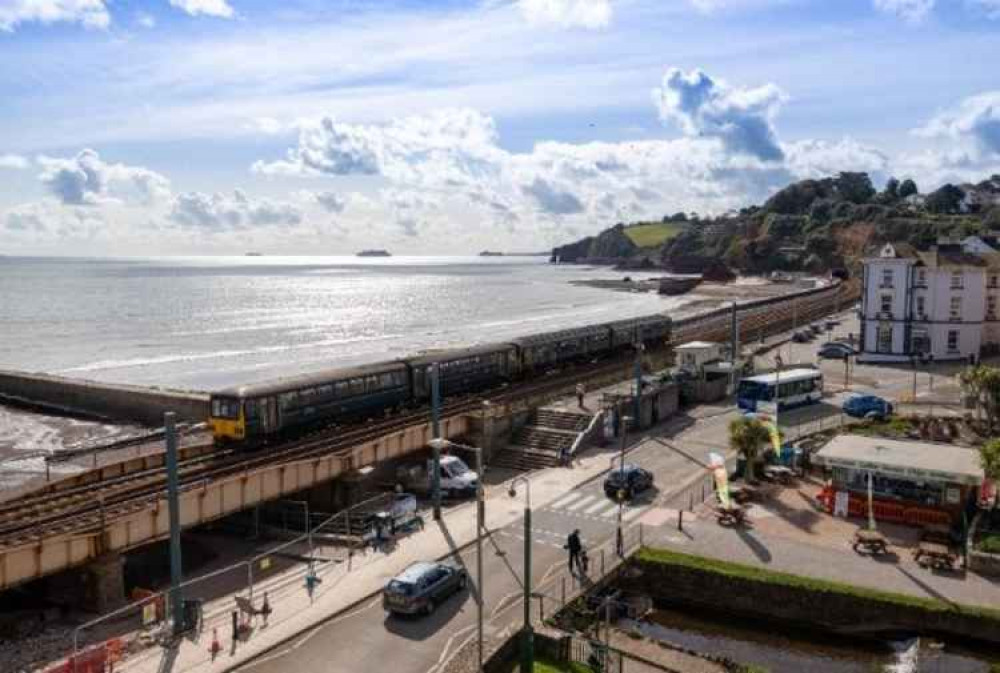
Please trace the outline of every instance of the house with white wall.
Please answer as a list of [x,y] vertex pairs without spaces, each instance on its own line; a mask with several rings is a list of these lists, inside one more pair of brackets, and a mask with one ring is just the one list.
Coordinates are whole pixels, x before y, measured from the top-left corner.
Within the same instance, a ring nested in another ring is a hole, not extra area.
[[993,252],[978,252],[980,246],[947,242],[920,251],[905,243],[885,243],[874,256],[864,259],[861,331],[861,352],[857,358],[863,362],[907,362],[916,357],[943,360],[977,360],[985,352],[990,352],[1000,346],[1000,304],[1000,254]]

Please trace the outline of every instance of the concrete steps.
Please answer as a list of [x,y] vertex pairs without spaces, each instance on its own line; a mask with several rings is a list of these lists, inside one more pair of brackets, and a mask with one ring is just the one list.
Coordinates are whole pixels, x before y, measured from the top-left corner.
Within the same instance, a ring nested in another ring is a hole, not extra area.
[[584,414],[551,409],[542,409],[537,411],[532,421],[516,432],[510,441],[512,445],[492,458],[492,464],[501,467],[524,471],[555,466],[559,465],[561,455],[572,447],[581,433],[586,430],[592,418]]

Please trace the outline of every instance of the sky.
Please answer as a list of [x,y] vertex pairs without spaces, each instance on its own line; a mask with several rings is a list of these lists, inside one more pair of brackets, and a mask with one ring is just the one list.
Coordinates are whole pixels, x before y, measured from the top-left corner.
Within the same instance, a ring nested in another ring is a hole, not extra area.
[[656,219],[678,211],[718,214],[759,202],[789,182],[849,170],[868,171],[878,186],[891,176],[914,179],[924,193],[948,182],[978,181],[1000,171],[1000,0],[281,0],[0,0],[0,254],[81,255],[299,254],[348,256],[363,248],[386,248],[397,254],[474,254],[482,250],[539,251],[603,230],[617,222]]

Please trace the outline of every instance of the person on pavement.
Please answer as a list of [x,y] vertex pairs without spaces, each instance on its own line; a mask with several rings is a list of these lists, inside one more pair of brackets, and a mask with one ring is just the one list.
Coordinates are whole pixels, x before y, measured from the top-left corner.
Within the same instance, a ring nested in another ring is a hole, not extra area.
[[565,547],[569,553],[569,568],[571,573],[575,572],[575,568],[582,568],[580,556],[582,545],[579,535],[579,529],[575,529],[568,537],[567,543]]
[[576,386],[576,394],[578,402],[578,407],[582,409],[585,408],[584,406],[585,388],[583,383],[578,383]]

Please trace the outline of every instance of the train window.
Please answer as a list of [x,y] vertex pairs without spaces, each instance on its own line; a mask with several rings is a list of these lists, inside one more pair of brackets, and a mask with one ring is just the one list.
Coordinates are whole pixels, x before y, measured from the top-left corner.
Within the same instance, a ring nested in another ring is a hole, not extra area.
[[350,391],[351,395],[360,395],[364,393],[364,377],[358,377],[350,380]]
[[391,373],[386,373],[379,376],[379,385],[380,389],[388,389],[394,386],[394,375]]
[[333,392],[333,386],[328,384],[329,385],[324,385],[318,388],[318,392],[320,396],[324,398],[330,398]]
[[292,408],[296,406],[298,401],[298,394],[295,390],[291,392],[284,393],[279,396],[279,402],[282,409]]
[[338,381],[335,385],[336,393],[336,397],[340,398],[348,396],[349,391],[349,381]]
[[255,418],[257,415],[257,404],[255,400],[251,399],[245,401],[244,406],[244,410],[246,418]]
[[378,377],[373,375],[366,377],[366,391],[371,392],[375,392],[378,388]]

